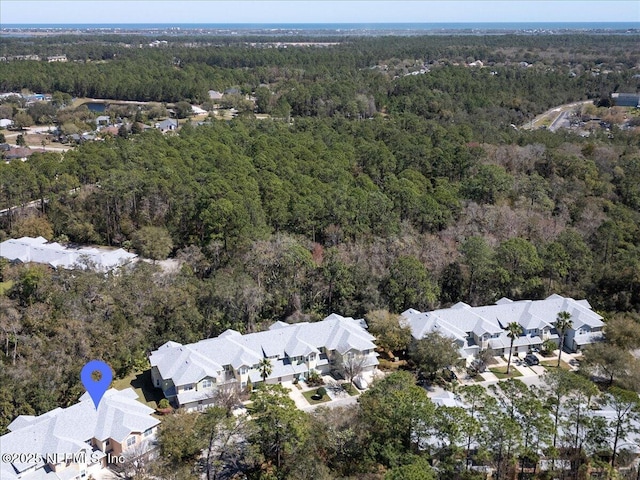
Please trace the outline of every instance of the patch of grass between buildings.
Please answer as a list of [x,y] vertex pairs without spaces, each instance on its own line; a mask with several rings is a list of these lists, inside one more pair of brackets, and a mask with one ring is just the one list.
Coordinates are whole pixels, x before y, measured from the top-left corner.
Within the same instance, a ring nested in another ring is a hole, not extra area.
[[[557,357],[556,359],[546,360],[541,361],[540,364],[546,368],[557,368]],[[571,366],[563,360],[561,360],[560,364],[560,368],[567,370],[571,370]]]
[[330,397],[327,394],[323,395],[321,399],[317,400],[313,399],[312,397],[317,394],[315,389],[304,392],[302,392],[302,394],[310,405],[314,405],[324,403],[330,401]]
[[164,396],[161,390],[153,386],[151,379],[151,370],[147,370],[142,372],[135,372],[121,379],[115,380],[112,387],[121,390],[128,388],[133,388],[138,396],[139,400],[151,408],[155,409],[157,408],[157,404]]
[[521,377],[522,375],[516,368],[512,366],[508,375],[506,373],[506,367],[493,367],[489,369],[498,379],[503,379]]
[[356,396],[360,393],[356,387],[349,383],[342,383],[341,385],[344,390],[351,396]]

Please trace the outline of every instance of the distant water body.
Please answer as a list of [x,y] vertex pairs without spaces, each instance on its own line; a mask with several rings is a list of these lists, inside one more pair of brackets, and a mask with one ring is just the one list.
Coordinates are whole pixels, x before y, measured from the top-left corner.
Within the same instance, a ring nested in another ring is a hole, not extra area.
[[220,24],[216,23],[170,24],[165,23],[139,24],[5,24],[0,26],[2,29],[73,30],[148,31],[153,30],[178,32],[183,31],[214,30],[243,31],[325,31],[330,32],[383,31],[423,31],[427,32],[448,31],[524,31],[547,30],[608,30],[623,31],[640,29],[640,22],[524,22],[482,23],[477,23],[266,23],[262,24],[244,23],[233,23]]

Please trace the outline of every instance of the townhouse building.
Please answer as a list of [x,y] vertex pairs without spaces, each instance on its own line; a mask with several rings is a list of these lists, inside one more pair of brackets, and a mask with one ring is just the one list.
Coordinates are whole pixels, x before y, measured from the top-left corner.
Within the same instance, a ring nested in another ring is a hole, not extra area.
[[176,407],[181,407],[189,410],[202,409],[214,403],[213,396],[216,389],[223,385],[232,384],[243,390],[250,383],[254,385],[263,381],[260,363],[263,359],[269,359],[271,370],[265,380],[268,384],[290,382],[307,378],[312,371],[321,374],[341,371],[346,360],[357,356],[363,375],[374,371],[378,363],[373,336],[368,333],[363,321],[332,314],[320,322],[289,324],[278,321],[265,331],[243,335],[233,330],[228,330],[217,337],[186,345],[169,341],[150,354],[152,380],[155,387],[162,389],[165,396]]
[[543,342],[550,340],[559,345],[559,335],[554,326],[559,312],[567,311],[571,316],[572,328],[565,333],[564,347],[573,352],[580,350],[582,346],[602,340],[603,318],[593,310],[587,300],[578,300],[554,294],[543,300],[527,300],[513,301],[504,297],[493,305],[473,307],[461,301],[449,308],[423,312],[411,309],[401,313],[410,326],[414,338],[420,339],[430,332],[436,331],[452,339],[459,349],[462,358],[471,358],[481,350],[490,349],[497,355],[507,354],[512,342],[505,329],[510,322],[517,322],[522,328],[523,333],[514,340],[513,353],[527,353],[536,349],[541,349]]
[[0,479],[5,480],[82,480],[100,474],[114,457],[127,458],[133,455],[138,456],[154,448],[159,420],[153,417],[154,410],[138,401],[134,390],[129,388],[124,390],[109,389],[104,395],[97,409],[87,392],[81,397],[79,403],[66,408],[58,408],[38,416],[20,415],[8,426],[10,432],[0,437],[0,450],[3,460],[0,464]]

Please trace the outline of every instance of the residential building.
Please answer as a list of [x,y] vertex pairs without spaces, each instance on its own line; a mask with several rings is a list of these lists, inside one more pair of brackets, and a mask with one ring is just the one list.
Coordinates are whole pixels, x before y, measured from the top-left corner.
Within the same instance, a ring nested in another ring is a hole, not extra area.
[[103,126],[109,126],[111,123],[111,118],[107,115],[101,115],[96,118],[96,124],[98,127]]
[[91,268],[98,271],[109,271],[133,261],[138,256],[121,249],[77,248],[64,246],[54,242],[50,243],[43,237],[24,237],[17,239],[10,239],[0,243],[0,256],[15,262],[26,263],[30,262],[47,264],[54,268],[60,268],[71,269],[78,268],[82,269]]
[[473,307],[461,301],[449,308],[425,312],[409,309],[401,314],[408,321],[414,338],[418,339],[430,332],[437,331],[453,340],[459,348],[463,358],[470,358],[481,350],[492,349],[498,356],[507,353],[511,345],[511,341],[505,329],[509,323],[516,322],[522,327],[523,334],[516,338],[513,345],[513,353],[526,353],[532,350],[541,348],[543,342],[549,339],[559,345],[559,337],[554,325],[559,312],[565,311],[570,314],[573,327],[566,333],[564,345],[566,349],[576,352],[584,345],[602,340],[602,329],[604,324],[601,316],[593,311],[587,300],[576,300],[555,294],[543,300],[529,300],[513,301],[504,297],[493,305]]
[[20,160],[25,161],[32,155],[36,152],[28,147],[12,147],[2,152],[2,157],[5,161],[16,160]]
[[218,100],[222,99],[223,94],[221,92],[214,90],[209,90],[208,93],[210,99],[213,100]]
[[61,54],[63,55],[59,55],[49,56],[48,55],[47,60],[49,63],[54,62],[67,62],[67,58],[66,54]]
[[253,385],[263,381],[258,363],[266,358],[270,360],[271,370],[265,383],[283,383],[306,378],[313,371],[323,375],[333,371],[340,372],[346,359],[358,359],[364,375],[373,373],[378,363],[373,336],[369,334],[361,321],[332,314],[320,322],[289,324],[278,321],[265,331],[243,335],[233,330],[227,330],[217,337],[186,345],[169,341],[151,354],[150,358],[152,379],[155,386],[162,389],[166,398],[170,400],[174,406],[189,409],[202,409],[213,403],[214,391],[222,385],[231,384],[244,389],[250,381]]
[[87,392],[80,398],[80,402],[67,408],[57,408],[40,416],[20,415],[8,427],[10,432],[0,437],[0,452],[4,461],[0,464],[0,479],[5,480],[62,480],[85,479],[107,467],[108,461],[115,457],[122,458],[137,457],[155,447],[157,428],[160,422],[150,415],[155,411],[139,402],[133,389],[120,390],[110,389],[105,393],[97,409]]
[[178,121],[174,119],[167,119],[162,121],[155,124],[155,127],[160,130],[163,134],[169,131],[176,131],[178,127]]
[[615,106],[632,107],[640,108],[640,94],[636,93],[612,93],[611,98]]

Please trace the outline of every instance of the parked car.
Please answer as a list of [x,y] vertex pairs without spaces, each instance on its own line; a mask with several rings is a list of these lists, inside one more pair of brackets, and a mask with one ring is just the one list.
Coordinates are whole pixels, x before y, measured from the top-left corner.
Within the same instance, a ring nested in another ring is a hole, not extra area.
[[527,354],[524,359],[524,361],[528,366],[539,365],[540,362],[537,356],[533,354]]

